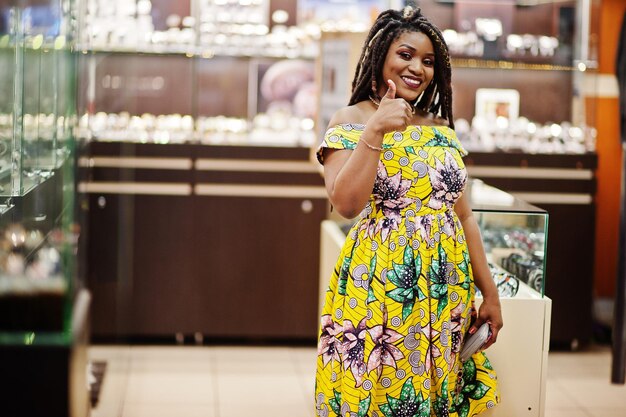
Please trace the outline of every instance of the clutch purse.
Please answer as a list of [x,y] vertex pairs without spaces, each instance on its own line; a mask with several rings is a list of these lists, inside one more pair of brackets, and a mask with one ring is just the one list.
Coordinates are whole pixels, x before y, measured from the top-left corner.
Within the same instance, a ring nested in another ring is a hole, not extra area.
[[466,338],[464,345],[460,353],[460,360],[463,362],[467,361],[472,355],[480,350],[484,345],[487,341],[491,335],[489,323],[485,322],[475,333]]

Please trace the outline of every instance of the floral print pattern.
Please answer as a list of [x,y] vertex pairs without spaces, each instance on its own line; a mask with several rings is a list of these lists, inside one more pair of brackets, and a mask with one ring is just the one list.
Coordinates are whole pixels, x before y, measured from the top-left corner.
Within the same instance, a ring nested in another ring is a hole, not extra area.
[[[496,375],[482,351],[462,364],[458,354],[475,311],[473,303],[475,292],[469,254],[462,227],[452,207],[462,194],[467,180],[467,174],[462,158],[465,153],[453,130],[444,126],[410,126],[403,132],[393,132],[385,135],[373,190],[369,200],[347,237],[327,290],[320,326],[315,396],[316,416],[330,417],[471,417],[499,403]],[[322,164],[326,149],[356,150],[364,125],[351,124],[334,126],[326,134],[317,155]]]
[[378,376],[382,375],[382,365],[390,366],[397,370],[397,361],[404,358],[402,351],[394,345],[403,338],[402,334],[383,325],[384,324],[378,324],[367,330],[375,344],[369,357],[367,369],[370,372],[376,369]]
[[411,186],[411,180],[403,179],[400,172],[399,172],[389,178],[386,168],[383,163],[379,161],[377,177],[373,190],[374,202],[378,210],[382,212],[385,217],[384,221],[379,222],[374,231],[375,234],[380,233],[383,242],[387,240],[390,230],[398,230],[398,226],[401,220],[400,211],[415,202],[406,196]]
[[467,180],[467,174],[466,170],[461,170],[455,159],[450,153],[446,151],[443,164],[440,160],[436,159],[434,167],[430,166],[429,171],[433,191],[429,203],[429,207],[436,209],[441,209],[444,204],[449,207],[453,206],[455,201],[459,198],[463,190]]
[[385,417],[430,417],[430,398],[423,399],[421,391],[417,394],[414,386],[412,383],[412,377],[409,377],[403,385],[399,398],[395,398],[389,395],[387,395],[388,402],[380,407]]
[[426,297],[417,284],[417,278],[421,271],[421,257],[419,254],[415,260],[413,258],[413,251],[408,245],[404,252],[403,264],[397,264],[392,261],[393,268],[387,272],[387,279],[397,287],[387,293],[387,296],[397,302],[402,303],[403,307],[402,312],[402,319],[405,320],[411,313],[416,300],[423,301]]
[[323,365],[324,367],[332,360],[340,361],[339,353],[341,346],[338,336],[342,333],[344,327],[333,321],[331,315],[325,315],[321,317],[322,329],[318,346],[318,355],[322,356]]
[[349,369],[356,383],[356,387],[360,387],[366,368],[364,358],[365,337],[367,332],[366,325],[366,320],[365,318],[361,320],[356,328],[354,326],[350,320],[344,320],[344,339],[342,345],[342,349],[344,369]]

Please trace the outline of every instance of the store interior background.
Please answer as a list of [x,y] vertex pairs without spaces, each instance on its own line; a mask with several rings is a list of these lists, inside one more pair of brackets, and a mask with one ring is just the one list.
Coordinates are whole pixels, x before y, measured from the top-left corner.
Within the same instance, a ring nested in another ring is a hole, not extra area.
[[[203,402],[206,393],[218,397],[217,383],[225,363],[242,373],[227,378],[242,378],[245,363],[250,381],[271,367],[286,366],[298,405],[308,406],[312,354],[317,331],[324,232],[319,225],[329,218],[345,233],[345,220],[330,212],[320,171],[311,154],[331,113],[345,103],[366,28],[382,8],[404,6],[404,0],[327,1],[323,0],[151,0],[45,0],[27,3],[0,1],[4,18],[0,39],[2,65],[13,69],[0,76],[0,93],[14,100],[0,100],[0,133],[8,142],[0,192],[0,222],[5,236],[0,311],[0,357],[13,358],[0,365],[0,374],[17,375],[7,410],[13,416],[88,415],[86,385],[96,393],[109,380],[93,416],[131,416],[158,413],[159,403],[145,397],[153,376],[180,366],[179,384],[201,380],[195,369],[214,378],[193,400],[199,406],[188,415],[240,415],[251,410],[225,411]],[[515,224],[548,234],[537,292],[552,300],[549,347],[553,369],[542,369],[540,409],[548,416],[597,416],[626,411],[623,387],[602,388],[604,405],[582,399],[582,393],[600,389],[586,380],[586,375],[609,384],[611,332],[617,277],[622,152],[615,61],[626,4],[623,0],[520,1],[508,0],[417,0],[429,19],[448,31],[453,59],[454,113],[470,153],[467,163],[472,176],[548,212],[548,229],[543,231],[545,213],[526,210]],[[47,298],[37,294],[24,305],[7,257],[17,222],[40,241],[26,259],[42,259],[48,246],[56,247],[64,261],[56,274],[62,277],[62,295]],[[477,95],[480,88],[506,89],[512,96],[508,109],[537,128],[556,129],[564,141],[521,143],[504,136],[512,121],[483,137],[480,132],[491,119],[475,120]],[[487,17],[496,37],[462,38],[477,29],[466,23]],[[52,152],[46,137],[47,119],[29,116],[44,113],[51,107],[56,127]],[[45,400],[32,408],[20,408],[35,392]],[[38,22],[51,28],[49,33],[28,33]],[[32,12],[38,8],[55,11],[52,20]],[[528,34],[526,46],[516,44],[515,34]],[[8,27],[20,20],[21,38]],[[560,132],[570,127],[575,131],[570,141]],[[17,8],[24,12],[20,19],[9,19]],[[235,407],[237,397],[223,399]]]

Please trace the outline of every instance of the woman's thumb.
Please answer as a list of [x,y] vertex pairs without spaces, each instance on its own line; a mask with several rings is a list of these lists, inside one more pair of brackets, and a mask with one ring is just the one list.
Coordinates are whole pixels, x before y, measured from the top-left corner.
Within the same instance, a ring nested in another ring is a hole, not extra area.
[[385,98],[394,99],[395,99],[396,95],[396,87],[395,83],[391,80],[389,80],[387,81],[388,85],[388,89],[385,95]]

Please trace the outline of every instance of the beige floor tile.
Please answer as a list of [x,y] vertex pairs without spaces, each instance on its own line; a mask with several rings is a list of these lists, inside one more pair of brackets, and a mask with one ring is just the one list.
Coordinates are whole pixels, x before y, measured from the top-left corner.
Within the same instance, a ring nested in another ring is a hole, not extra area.
[[291,375],[297,373],[296,364],[287,357],[280,361],[273,360],[269,361],[255,361],[247,359],[237,360],[230,358],[226,360],[217,360],[214,367],[216,373],[222,375],[254,375],[261,376],[269,374],[272,375]]
[[626,386],[622,385],[612,385],[609,381],[609,376],[608,374],[601,378],[597,377],[582,379],[559,380],[558,383],[568,395],[576,399],[577,403],[588,409],[596,407],[619,407],[626,408]]
[[279,376],[286,376],[295,374],[297,371],[297,364],[292,352],[293,348],[271,347],[252,348],[230,347],[217,347],[215,350],[215,370],[220,375],[243,376],[247,375],[254,376],[262,376],[266,375]]
[[129,369],[134,373],[149,372],[166,372],[174,374],[189,373],[189,374],[200,373],[204,373],[211,374],[215,369],[215,364],[212,360],[200,359],[193,360],[193,359],[184,360],[176,358],[176,359],[167,358],[157,359],[153,358],[151,359],[133,359]]
[[246,416],[263,417],[314,417],[314,411],[311,407],[307,407],[303,402],[298,402],[281,401],[273,403],[251,403],[245,402],[226,404],[220,403],[219,412],[219,417],[242,417]]
[[292,357],[296,365],[296,368],[299,373],[314,375],[316,370],[317,350],[316,348],[295,348],[292,352]]
[[[92,346],[89,350],[90,360],[107,360],[107,368],[99,404],[90,417],[195,417],[237,417],[249,415],[257,417],[279,417],[284,416],[313,417],[313,397],[316,351],[314,347],[180,346],[152,347],[136,346]],[[583,352],[550,352],[546,398],[546,417],[626,417],[626,386],[610,385],[610,349],[602,347]]]
[[183,362],[205,361],[209,361],[213,360],[215,353],[215,348],[203,346],[196,347],[178,346],[167,346],[163,347],[159,346],[136,346],[131,348],[131,356],[134,361],[138,360],[142,361],[161,360]]
[[89,359],[123,360],[130,360],[132,347],[125,345],[94,345],[89,347],[88,353]]
[[294,348],[286,347],[262,346],[263,347],[240,346],[217,346],[212,348],[217,361],[237,361],[258,363],[265,362],[282,362],[291,358],[291,350]]
[[599,407],[595,407],[587,410],[593,417],[621,417],[626,416],[626,407],[616,408]]
[[148,405],[157,404],[207,405],[216,403],[214,378],[213,374],[183,373],[173,373],[165,372],[150,372],[132,373],[129,378],[125,400],[125,404],[144,404]]
[[133,347],[131,351],[131,356],[132,360],[131,369],[134,373],[137,372],[165,371],[173,373],[211,373],[214,368],[214,353],[212,349],[207,347]]
[[558,408],[547,408],[545,413],[545,417],[592,417],[590,413],[589,415],[585,410],[578,407],[560,407]]
[[580,352],[560,352],[550,353],[548,363],[548,379],[571,378],[586,378],[592,376],[596,376],[603,377],[610,374],[610,351],[607,349],[595,350]]
[[548,383],[546,389],[546,409],[556,408],[563,407],[572,407],[578,405],[575,398],[571,397],[556,381],[552,383]]
[[130,364],[130,347],[126,346],[98,346],[89,348],[88,355],[90,361],[106,361],[107,366],[100,392],[99,401],[97,407],[91,412],[91,417],[120,417],[122,412],[127,389]]
[[215,369],[215,364],[204,361],[185,361],[187,362],[161,360],[161,361],[154,360],[146,361],[138,361],[134,360],[130,367],[130,372],[135,373],[166,372],[173,375],[177,374],[182,375],[191,374],[212,374]]
[[313,346],[308,347],[295,347],[291,348],[291,353],[294,358],[298,361],[310,362],[312,361],[314,362],[317,355],[317,348]]
[[287,375],[251,375],[243,377],[228,375],[218,375],[217,382],[217,390],[220,404],[238,404],[243,402],[250,404],[269,404],[289,402],[305,403],[305,396],[297,376],[294,374]]
[[171,405],[144,405],[129,405],[125,406],[121,417],[218,417],[217,406],[191,406],[183,404]]
[[314,401],[315,378],[313,374],[309,375],[305,375],[299,374],[298,379],[306,402],[307,401],[313,403]]

